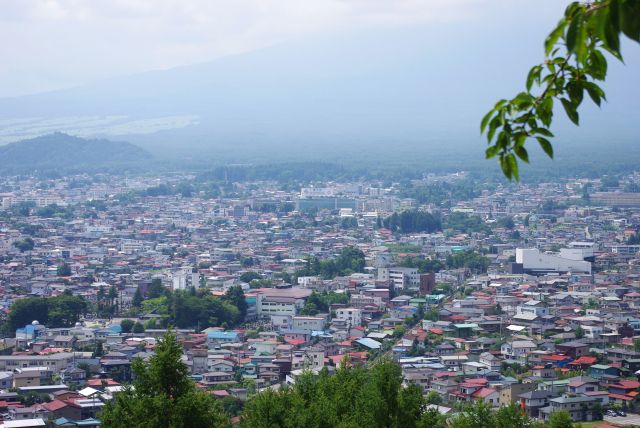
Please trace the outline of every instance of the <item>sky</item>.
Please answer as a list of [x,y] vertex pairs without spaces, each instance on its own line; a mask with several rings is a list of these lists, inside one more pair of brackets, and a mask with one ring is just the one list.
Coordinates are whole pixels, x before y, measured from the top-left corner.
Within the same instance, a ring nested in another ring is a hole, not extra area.
[[[522,26],[538,26],[541,21],[553,25],[567,2],[559,0],[3,0],[0,18],[0,36],[4,42],[0,44],[0,97],[11,97],[66,88],[115,77],[206,62],[230,55],[248,52],[275,44],[331,34],[434,24],[443,25],[492,20],[496,21],[495,32],[500,33],[500,18],[513,15],[513,9],[526,9],[534,19],[522,22]],[[540,31],[532,31],[530,36],[540,40]]]

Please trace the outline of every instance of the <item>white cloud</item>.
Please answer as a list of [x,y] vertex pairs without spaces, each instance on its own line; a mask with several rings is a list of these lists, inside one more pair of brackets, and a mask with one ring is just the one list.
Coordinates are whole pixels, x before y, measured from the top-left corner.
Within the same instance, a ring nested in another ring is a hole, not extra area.
[[[433,21],[444,22],[477,16],[489,0],[3,0],[0,21],[0,54],[3,60],[0,64],[0,95],[14,95],[58,88],[119,75],[208,61],[226,55],[240,53],[309,34],[385,26],[400,26]],[[494,0],[493,3],[503,3],[508,0]]]

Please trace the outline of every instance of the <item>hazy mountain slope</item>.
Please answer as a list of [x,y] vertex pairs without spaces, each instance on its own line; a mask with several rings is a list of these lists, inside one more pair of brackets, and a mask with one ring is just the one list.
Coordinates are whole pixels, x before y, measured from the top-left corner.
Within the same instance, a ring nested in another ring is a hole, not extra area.
[[101,139],[87,140],[60,133],[55,133],[32,139],[13,143],[0,147],[0,170],[7,172],[13,172],[40,170],[65,170],[70,169],[77,170],[97,168],[119,164],[126,165],[148,160],[152,157],[148,152],[132,144],[125,142],[112,141]]
[[[380,158],[390,153],[415,160],[418,153],[428,162],[434,152],[451,151],[452,157],[464,147],[474,151],[473,156],[482,158],[483,148],[478,129],[479,120],[497,98],[515,95],[523,86],[528,68],[542,58],[542,42],[553,22],[531,18],[514,7],[502,21],[489,20],[472,24],[432,24],[408,29],[350,33],[320,38],[311,38],[198,65],[148,73],[96,83],[73,89],[12,99],[0,99],[0,120],[33,117],[50,118],[125,116],[134,123],[129,128],[137,128],[139,120],[184,115],[198,118],[187,125],[141,135],[131,135],[121,126],[117,133],[105,127],[75,133],[72,126],[60,127],[75,135],[91,135],[126,139],[154,152],[169,151],[185,156],[241,161],[249,155],[254,162],[263,158],[326,157],[334,159],[364,153]],[[625,50],[626,67],[611,62],[610,81],[605,86],[609,102],[600,110],[588,107],[583,114],[583,126],[577,130],[561,119],[555,124],[559,142],[569,139],[597,142],[613,139],[636,138],[638,134],[634,118],[640,116],[640,85],[629,85],[640,68],[640,53],[635,45]]]

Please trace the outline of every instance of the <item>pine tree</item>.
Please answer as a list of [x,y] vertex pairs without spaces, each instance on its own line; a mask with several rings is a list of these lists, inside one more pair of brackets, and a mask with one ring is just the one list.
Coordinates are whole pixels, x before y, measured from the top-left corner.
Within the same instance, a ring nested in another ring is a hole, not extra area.
[[132,306],[138,308],[140,308],[142,304],[143,300],[143,297],[139,287],[138,286],[132,300]]
[[134,360],[132,367],[135,379],[132,385],[125,387],[123,391],[115,395],[113,400],[107,403],[100,415],[103,428],[127,428],[131,427],[146,428],[186,428],[190,427],[213,428],[230,428],[230,422],[219,403],[211,395],[197,389],[194,382],[190,380],[188,367],[182,360],[182,349],[174,333],[169,331],[159,341],[154,354],[147,363],[140,359]]

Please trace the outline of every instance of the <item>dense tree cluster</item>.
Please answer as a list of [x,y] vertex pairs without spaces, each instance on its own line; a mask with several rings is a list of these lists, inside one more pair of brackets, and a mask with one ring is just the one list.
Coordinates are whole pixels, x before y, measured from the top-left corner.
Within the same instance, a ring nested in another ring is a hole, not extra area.
[[488,232],[489,228],[480,216],[459,212],[452,212],[451,214],[445,217],[443,227],[445,229],[449,229],[459,233],[481,233]]
[[194,289],[170,291],[165,289],[162,296],[149,299],[142,302],[142,311],[151,312],[161,316],[161,325],[166,326],[171,325],[181,328],[205,328],[215,326],[231,327],[240,324],[244,319],[247,307],[241,287],[232,287],[222,298],[211,295],[208,291]]
[[30,237],[27,237],[27,238],[19,240],[13,242],[13,246],[17,248],[20,252],[31,251],[35,246],[34,240]]
[[438,182],[417,186],[413,186],[409,182],[407,186],[402,186],[399,196],[415,199],[421,204],[450,205],[456,202],[470,200],[480,195],[480,190],[477,183],[472,180],[467,179],[451,182]]
[[416,210],[408,210],[398,213],[394,213],[383,221],[384,227],[395,232],[404,233],[408,233],[425,232],[430,233],[438,231],[442,229],[441,218],[430,213]]
[[369,369],[361,368],[338,368],[334,376],[329,376],[325,370],[316,379],[309,373],[298,378],[294,386],[277,392],[269,391],[257,395],[247,403],[241,421],[241,426],[246,428],[289,427],[396,427],[408,428],[433,426],[433,419],[437,419],[437,414],[429,412],[422,414],[424,403],[421,390],[416,387],[403,388],[400,367],[391,361],[382,361]]
[[12,330],[19,328],[31,323],[33,320],[37,320],[42,324],[52,328],[65,327],[69,327],[74,325],[79,320],[80,316],[87,312],[88,305],[84,298],[80,296],[74,296],[66,292],[59,296],[47,298],[35,297],[16,300],[10,307],[8,319],[9,328]]
[[468,250],[466,251],[456,252],[447,256],[446,263],[449,268],[466,268],[478,273],[486,273],[487,269],[490,264],[490,259],[474,251]]
[[337,276],[348,275],[355,272],[363,272],[365,265],[365,255],[361,250],[355,247],[348,247],[341,250],[337,257],[330,259],[321,260],[316,257],[308,257],[306,266],[295,273],[295,277],[306,276],[320,276],[326,279],[331,279]]
[[440,261],[436,259],[430,259],[419,257],[407,257],[400,260],[400,265],[403,267],[417,268],[420,273],[438,272],[444,268],[444,264]]
[[319,293],[314,290],[307,300],[304,306],[300,312],[301,315],[315,315],[318,313],[328,313],[332,304],[340,303],[343,304],[348,304],[349,300],[349,295],[345,293],[325,292]]

